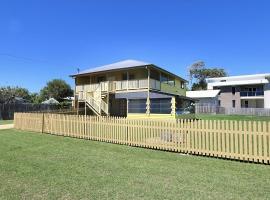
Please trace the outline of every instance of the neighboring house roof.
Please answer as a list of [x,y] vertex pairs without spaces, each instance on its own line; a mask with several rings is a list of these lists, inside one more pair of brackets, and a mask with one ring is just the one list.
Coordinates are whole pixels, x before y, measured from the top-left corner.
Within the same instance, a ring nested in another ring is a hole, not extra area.
[[27,103],[30,101],[23,99],[25,98],[19,97],[14,97],[14,102],[19,103]]
[[72,101],[76,98],[72,97],[67,97],[63,98],[65,100]]
[[70,76],[73,77],[77,77],[75,76],[85,75],[93,73],[103,72],[108,71],[112,71],[124,69],[134,68],[138,67],[142,67],[151,66],[157,69],[169,74],[173,76],[175,76],[184,81],[186,82],[188,81],[168,71],[153,64],[147,62],[135,60],[128,59],[130,60],[125,60],[110,64],[98,67],[85,70],[73,75]]
[[206,79],[207,83],[211,83],[212,82],[226,80],[230,81],[241,80],[249,80],[260,79],[264,79],[270,76],[270,73],[266,73],[264,74],[260,74],[244,75],[234,76],[222,77],[212,78],[208,78]]
[[56,99],[52,98],[51,98],[47,100],[42,102],[42,104],[59,104],[59,103]]
[[221,86],[231,86],[244,85],[263,84],[269,83],[269,80],[270,74],[253,74],[255,75],[250,75],[234,76],[226,77],[210,78],[206,79],[206,81],[208,85],[208,89],[211,89],[216,86],[216,87]]
[[220,90],[202,90],[198,91],[188,91],[186,92],[186,96],[192,98],[196,99],[197,98],[212,98],[217,97],[218,93],[219,95]]

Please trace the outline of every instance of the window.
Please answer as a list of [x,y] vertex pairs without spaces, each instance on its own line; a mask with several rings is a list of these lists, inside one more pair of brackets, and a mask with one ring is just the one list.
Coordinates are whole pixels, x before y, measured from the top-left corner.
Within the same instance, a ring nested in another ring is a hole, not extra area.
[[127,73],[123,73],[122,76],[122,80],[127,80]]
[[235,108],[235,100],[232,100],[232,107]]
[[236,88],[234,87],[232,87],[232,93],[234,96],[236,92]]
[[221,100],[218,100],[218,106],[221,106]]
[[105,76],[99,76],[101,77],[97,77],[97,81],[98,83],[106,81],[105,80]]
[[[128,78],[130,79],[128,80],[134,80],[135,79],[135,75],[133,74],[129,74]],[[122,80],[127,80],[127,73],[123,73],[122,76]]]
[[153,113],[166,114],[170,114],[171,112],[171,99],[151,99],[150,108],[150,112]]
[[129,80],[134,80],[135,79],[135,75],[133,74],[129,74]]
[[168,77],[166,75],[162,74],[161,73],[160,81],[166,83],[168,82]]
[[146,113],[146,99],[130,99],[128,105],[128,112],[131,113]]
[[185,85],[185,84],[182,80],[181,82],[181,88],[184,89]]
[[165,83],[172,86],[175,86],[175,78],[173,77],[169,77],[169,76],[165,74],[161,74],[160,81],[163,83]]
[[246,99],[245,104],[245,108],[248,108],[248,101]]

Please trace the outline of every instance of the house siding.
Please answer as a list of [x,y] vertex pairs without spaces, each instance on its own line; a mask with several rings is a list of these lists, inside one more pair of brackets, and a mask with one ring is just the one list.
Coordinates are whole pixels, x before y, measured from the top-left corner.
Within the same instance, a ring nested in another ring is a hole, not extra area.
[[232,101],[235,100],[235,108],[241,108],[240,93],[240,87],[235,87],[235,94],[232,93],[232,87],[230,86],[226,87],[224,87],[218,88],[221,90],[219,95],[218,100],[220,100],[220,106],[223,107],[228,108],[232,108]]
[[266,84],[264,86],[264,107],[266,108],[270,108],[270,83]]

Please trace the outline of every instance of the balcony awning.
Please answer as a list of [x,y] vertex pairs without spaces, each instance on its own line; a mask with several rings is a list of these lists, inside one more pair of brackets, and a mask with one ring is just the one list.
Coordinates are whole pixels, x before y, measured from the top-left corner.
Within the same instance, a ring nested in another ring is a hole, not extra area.
[[[146,99],[148,95],[147,92],[124,92],[122,93],[116,93],[115,96],[116,99]],[[163,98],[172,98],[173,96],[174,95],[169,95],[161,93],[154,92],[150,92],[150,98],[153,99],[160,98],[158,99]]]
[[[146,99],[147,97],[147,92],[124,92],[122,93],[116,93],[115,96],[116,99]],[[174,96],[178,99],[182,99],[191,101],[195,101],[194,99],[184,96],[176,95],[172,95],[156,92],[150,92],[150,99],[165,99],[172,98]]]

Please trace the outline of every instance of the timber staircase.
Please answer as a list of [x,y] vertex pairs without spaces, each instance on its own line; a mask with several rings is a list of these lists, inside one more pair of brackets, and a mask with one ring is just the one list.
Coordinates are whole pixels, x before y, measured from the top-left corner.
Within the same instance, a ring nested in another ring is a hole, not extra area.
[[108,105],[104,100],[105,98],[109,98],[109,92],[103,91],[102,92],[101,84],[100,83],[92,94],[94,95],[92,96],[90,96],[86,95],[85,103],[95,114],[99,116],[104,115],[109,115],[109,110]]

